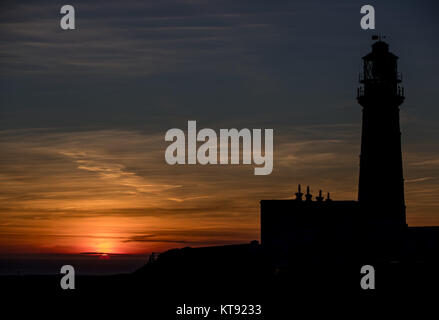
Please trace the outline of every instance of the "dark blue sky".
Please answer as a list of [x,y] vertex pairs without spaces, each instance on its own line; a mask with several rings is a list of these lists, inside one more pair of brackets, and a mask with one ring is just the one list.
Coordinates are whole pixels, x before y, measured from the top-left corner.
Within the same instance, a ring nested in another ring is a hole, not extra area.
[[355,98],[361,56],[369,51],[371,33],[386,34],[392,51],[401,57],[400,68],[404,75],[407,99],[403,109],[406,117],[434,127],[439,116],[438,108],[432,98],[437,89],[439,24],[435,13],[438,6],[432,1],[371,1],[376,10],[376,32],[364,31],[359,26],[361,1],[228,1],[166,0],[162,1],[77,1],[70,3],[76,7],[77,31],[62,31],[59,26],[59,1],[6,2],[2,7],[0,30],[1,38],[1,128],[59,127],[73,129],[103,127],[133,127],[159,131],[175,126],[181,126],[189,119],[201,120],[207,127],[223,126],[276,127],[311,124],[358,123],[360,113]]

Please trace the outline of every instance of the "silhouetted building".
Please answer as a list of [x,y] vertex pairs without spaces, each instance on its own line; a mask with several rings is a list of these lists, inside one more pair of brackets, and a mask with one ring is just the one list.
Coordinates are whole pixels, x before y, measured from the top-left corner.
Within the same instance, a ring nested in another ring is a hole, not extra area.
[[[363,71],[360,75],[360,81],[363,85],[358,91],[358,102],[363,108],[360,167],[358,202],[368,211],[370,217],[389,227],[406,226],[404,194],[404,187],[399,118],[399,107],[404,100],[404,91],[400,85],[401,77],[397,70],[397,56],[389,52],[388,44],[382,41],[377,41],[372,46],[372,52],[363,57]],[[384,194],[377,194],[377,188],[383,190]],[[374,213],[379,213],[380,217],[374,217]],[[380,207],[379,211],[373,209]]]
[[[261,243],[270,253],[279,257],[283,257],[290,253],[306,255],[313,257],[319,257],[326,252],[332,254],[334,250],[341,250],[340,255],[343,255],[344,249],[342,245],[346,238],[352,238],[356,236],[358,228],[353,228],[353,226],[360,226],[361,221],[360,216],[360,209],[358,201],[334,201],[329,198],[325,200],[312,201],[311,194],[307,191],[307,198],[310,200],[303,201],[296,194],[296,199],[286,200],[261,200]],[[300,185],[298,194],[300,194]]]
[[[376,253],[378,249],[387,255],[397,253],[401,245],[406,227],[402,160],[399,119],[399,107],[404,99],[403,89],[400,85],[401,77],[397,69],[397,57],[389,51],[388,44],[380,40],[372,44],[372,51],[363,58],[363,71],[360,75],[361,86],[358,90],[358,101],[363,108],[359,188],[358,201],[332,201],[328,198],[325,202],[320,191],[318,196],[314,202],[308,186],[304,202],[300,186],[295,200],[261,200],[261,244],[270,252],[279,256],[310,252],[315,256],[322,257],[327,253],[332,254],[340,250],[340,256],[345,256],[346,250],[351,250],[355,247],[364,254],[364,249],[368,248]],[[377,192],[383,190],[382,194]]]
[[213,274],[217,280],[216,285],[247,280],[246,285],[265,282],[277,285],[287,283],[286,288],[301,283],[303,289],[312,284],[319,286],[328,280],[328,274],[333,276],[335,286],[358,286],[358,266],[371,263],[380,266],[381,279],[389,278],[384,282],[393,287],[403,276],[414,285],[419,281],[419,270],[424,274],[423,285],[430,283],[433,278],[437,280],[437,267],[439,263],[439,227],[408,227],[406,223],[399,118],[399,107],[404,99],[403,89],[399,85],[402,79],[397,70],[397,57],[390,52],[387,44],[380,39],[372,45],[372,52],[363,57],[364,68],[360,78],[362,86],[358,90],[358,101],[363,108],[363,120],[361,146],[359,191],[358,201],[337,201],[331,199],[328,192],[325,198],[320,190],[314,200],[309,185],[303,193],[300,184],[293,200],[261,200],[261,246],[256,242],[239,245],[176,249],[163,253],[154,261],[138,272],[150,272],[159,277],[166,277],[173,283],[185,278],[211,279]]

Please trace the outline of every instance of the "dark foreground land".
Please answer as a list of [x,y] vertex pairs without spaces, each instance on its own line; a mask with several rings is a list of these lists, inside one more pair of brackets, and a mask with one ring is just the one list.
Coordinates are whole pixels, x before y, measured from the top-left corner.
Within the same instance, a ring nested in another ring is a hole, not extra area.
[[[359,282],[363,276],[359,271],[366,262],[352,260],[322,261],[300,260],[289,262],[287,266],[272,267],[259,245],[243,245],[204,249],[189,248],[172,250],[132,274],[108,276],[76,276],[75,290],[62,290],[60,286],[61,275],[45,276],[5,276],[0,278],[2,294],[11,301],[3,306],[14,308],[16,312],[40,310],[44,312],[58,310],[65,312],[90,312],[100,314],[123,313],[125,319],[137,318],[148,319],[203,319],[204,315],[176,315],[178,306],[210,306],[219,310],[221,305],[261,305],[262,315],[228,315],[210,314],[207,319],[277,319],[292,318],[299,310],[307,312],[308,316],[325,312],[338,312],[357,305],[363,312],[372,306],[371,301],[379,301],[388,307],[396,303],[400,311],[404,300],[398,299],[422,296],[433,300],[438,298],[439,278],[439,264],[437,260],[387,261],[367,261],[375,270],[375,290],[362,290]],[[38,307],[22,307],[33,305]]]

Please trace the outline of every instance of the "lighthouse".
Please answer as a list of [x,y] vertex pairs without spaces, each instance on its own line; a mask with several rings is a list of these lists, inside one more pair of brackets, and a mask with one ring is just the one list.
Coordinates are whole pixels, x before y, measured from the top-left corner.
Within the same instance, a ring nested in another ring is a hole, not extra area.
[[363,57],[363,71],[360,75],[360,80],[361,85],[358,89],[357,96],[358,103],[362,106],[362,127],[358,199],[360,206],[364,209],[371,222],[387,227],[402,227],[406,226],[403,171],[401,144],[401,135],[399,117],[399,108],[404,100],[404,90],[401,85],[402,77],[397,68],[398,57],[389,51],[389,45],[379,37],[375,37],[371,52]]

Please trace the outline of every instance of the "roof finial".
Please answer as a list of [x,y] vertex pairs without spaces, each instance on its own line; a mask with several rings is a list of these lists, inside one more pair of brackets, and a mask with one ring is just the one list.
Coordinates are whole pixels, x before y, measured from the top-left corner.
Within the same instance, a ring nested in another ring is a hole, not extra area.
[[324,198],[323,198],[322,194],[322,190],[319,190],[319,196],[316,197],[316,199],[318,202],[322,202]]
[[296,192],[296,200],[301,201],[302,201],[303,192],[302,194],[301,190],[301,186],[299,183],[298,188],[298,192]]
[[310,188],[311,187],[307,186],[307,192],[305,196],[306,200],[306,201],[310,201],[312,200],[312,196],[310,192]]
[[380,35],[382,34],[377,34],[379,35],[372,35],[372,40],[374,40],[383,41],[381,40],[386,38],[387,37]]
[[332,201],[331,197],[330,199],[330,194],[328,191],[326,201]]

